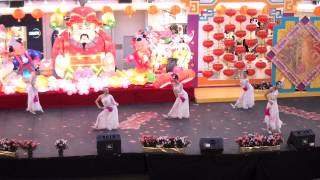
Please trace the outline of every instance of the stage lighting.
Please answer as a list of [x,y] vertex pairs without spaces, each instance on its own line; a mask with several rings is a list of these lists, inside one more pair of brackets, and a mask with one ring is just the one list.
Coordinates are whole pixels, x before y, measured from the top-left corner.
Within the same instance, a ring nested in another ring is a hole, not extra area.
[[307,130],[291,131],[291,132],[289,137],[287,143],[289,147],[294,149],[297,150],[307,150],[311,149],[315,147],[315,135],[311,129],[305,129]]
[[105,133],[97,135],[97,152],[99,156],[108,156],[112,155],[121,154],[121,139],[120,134],[108,133]]
[[223,139],[221,138],[201,138],[199,143],[201,154],[221,154],[223,151]]

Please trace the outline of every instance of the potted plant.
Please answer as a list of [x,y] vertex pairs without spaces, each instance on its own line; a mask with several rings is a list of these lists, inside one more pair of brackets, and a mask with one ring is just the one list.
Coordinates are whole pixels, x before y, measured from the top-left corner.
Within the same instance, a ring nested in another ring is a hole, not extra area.
[[28,155],[28,158],[32,158],[33,156],[33,152],[37,147],[40,144],[32,140],[25,140],[20,142],[19,143],[21,148],[25,151],[27,151]]
[[158,137],[152,136],[143,136],[140,140],[141,144],[143,145],[144,151],[144,152],[163,153],[183,153],[185,148],[191,144],[191,141],[188,140],[188,137],[184,136],[185,137],[172,137],[162,136]]
[[59,157],[63,157],[64,150],[68,148],[67,142],[68,142],[67,140],[63,139],[58,139],[56,140],[54,146],[55,144],[56,149],[58,149]]
[[1,139],[0,140],[0,156],[9,157],[16,157],[16,152],[19,146],[20,146],[19,142],[14,139],[11,139],[3,138]]
[[267,135],[255,134],[250,134],[242,136],[237,138],[236,141],[238,143],[240,150],[241,153],[253,152],[270,151],[279,151],[280,149],[280,144],[283,143],[283,139],[281,135],[282,134],[276,133]]

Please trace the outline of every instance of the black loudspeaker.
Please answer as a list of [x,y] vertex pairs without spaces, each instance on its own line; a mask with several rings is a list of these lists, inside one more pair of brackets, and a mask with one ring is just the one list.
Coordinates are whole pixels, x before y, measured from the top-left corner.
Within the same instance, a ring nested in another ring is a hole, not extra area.
[[168,58],[168,63],[166,67],[166,72],[173,72],[175,66],[177,66],[177,59],[175,58]]
[[17,8],[25,6],[24,5],[24,1],[22,0],[18,1],[9,1],[9,7],[12,8]]
[[201,154],[219,154],[223,152],[223,139],[221,138],[201,138],[199,143]]
[[120,134],[105,133],[97,135],[97,152],[99,156],[106,156],[110,155],[119,154],[121,153],[121,139]]
[[120,0],[117,2],[122,3],[132,3],[132,0]]
[[307,150],[315,147],[315,135],[311,129],[305,129],[307,130],[292,131],[291,130],[290,135],[287,142],[288,146],[293,148],[297,150]]

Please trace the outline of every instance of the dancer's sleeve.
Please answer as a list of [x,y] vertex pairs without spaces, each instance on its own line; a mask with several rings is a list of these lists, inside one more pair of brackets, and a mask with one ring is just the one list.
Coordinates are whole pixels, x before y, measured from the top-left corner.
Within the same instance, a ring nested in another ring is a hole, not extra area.
[[114,96],[111,96],[110,95],[111,99],[112,104],[118,106],[120,104],[117,103],[113,97]]

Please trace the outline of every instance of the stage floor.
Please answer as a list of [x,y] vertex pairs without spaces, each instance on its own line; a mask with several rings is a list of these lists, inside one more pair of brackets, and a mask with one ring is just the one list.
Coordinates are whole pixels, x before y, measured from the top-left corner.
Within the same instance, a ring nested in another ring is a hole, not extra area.
[[[202,137],[215,137],[220,136],[224,138],[224,153],[238,153],[238,146],[234,141],[237,136],[250,132],[266,133],[265,126],[263,122],[263,111],[266,101],[258,101],[253,109],[245,111],[232,109],[229,103],[220,103],[200,104],[190,103],[191,118],[182,120],[175,119],[171,120],[166,120],[162,118],[162,114],[168,112],[172,104],[171,103],[138,105],[124,105],[119,107],[119,113],[121,129],[113,131],[121,133],[122,143],[122,149],[123,153],[133,152],[138,153],[143,152],[138,138],[143,134],[152,135],[189,136],[193,144],[186,151],[187,154],[199,154],[199,139]],[[38,141],[40,144],[38,148],[34,153],[34,157],[50,157],[57,156],[57,151],[54,146],[54,141],[58,138],[64,138],[69,140],[70,148],[64,152],[66,156],[92,155],[96,154],[96,137],[101,131],[93,131],[90,127],[95,121],[100,110],[94,107],[75,107],[77,108],[45,109],[45,114],[33,115],[22,110],[10,109],[4,110],[0,110],[0,137],[15,138],[20,140],[31,139]],[[316,144],[319,145],[320,129],[320,108],[318,105],[320,101],[320,97],[314,97],[310,98],[279,99],[280,111],[280,117],[284,123],[282,130],[285,139],[285,143],[281,147],[286,150],[286,142],[290,131],[311,128],[316,135]],[[20,157],[26,157],[26,154],[19,152]]]

